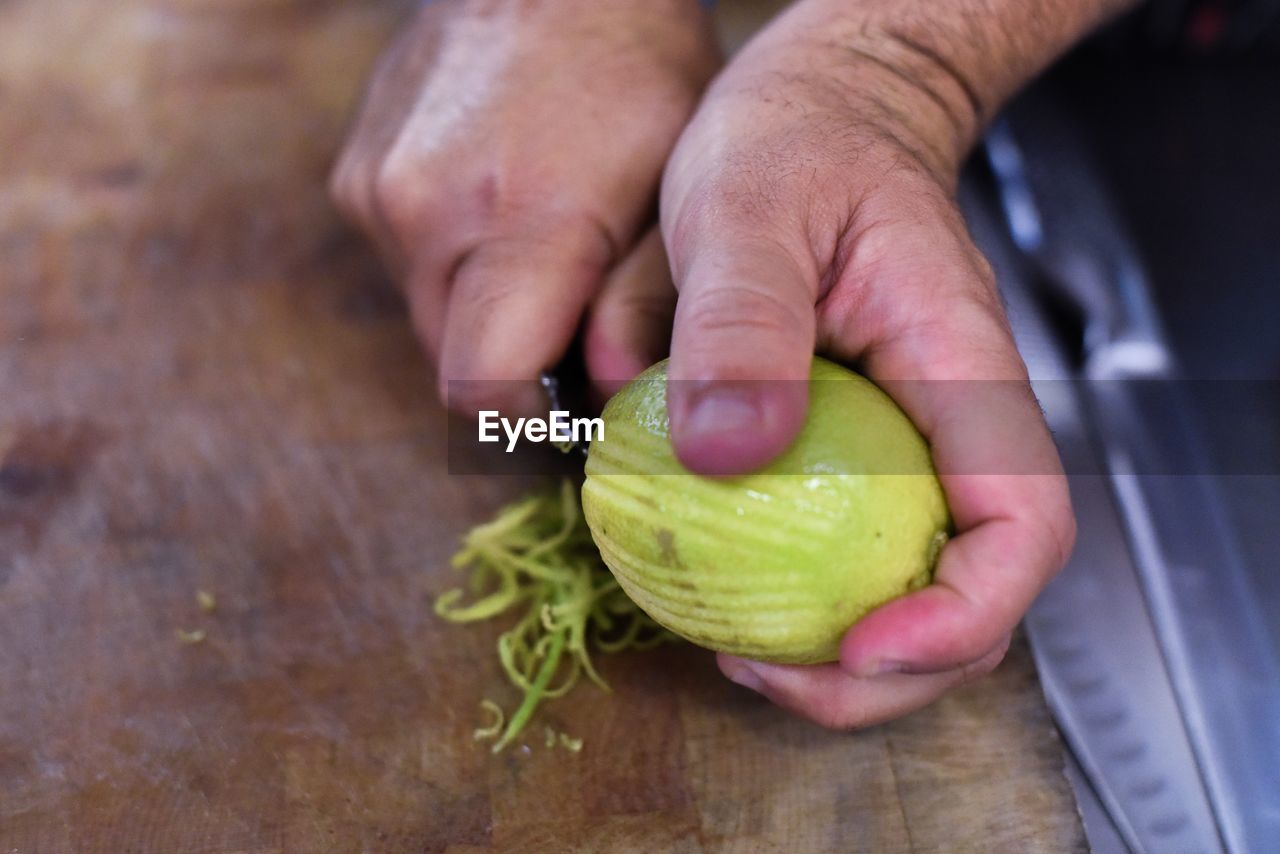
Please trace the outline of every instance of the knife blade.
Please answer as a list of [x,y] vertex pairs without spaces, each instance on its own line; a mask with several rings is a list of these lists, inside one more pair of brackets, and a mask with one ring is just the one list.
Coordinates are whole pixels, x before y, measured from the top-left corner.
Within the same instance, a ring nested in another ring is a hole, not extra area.
[[[1008,196],[1030,188],[1003,184],[1006,223],[995,222],[996,216],[979,202],[966,205],[972,229],[996,269],[1015,334],[1067,469],[1080,532],[1077,547],[1067,567],[1043,592],[1025,619],[1046,699],[1072,755],[1089,782],[1086,794],[1096,796],[1116,833],[1132,851],[1222,851],[1215,818],[1145,602],[1123,523],[1112,496],[1110,478],[1097,451],[1073,369],[1047,318],[1032,281],[1036,273],[1013,240],[995,236],[1042,226],[1034,206],[1009,211]],[[1001,169],[1009,169],[1008,157],[1021,154],[1004,148]],[[996,133],[995,145],[1012,144]],[[1090,833],[1091,843],[1098,845],[1096,831]]]
[[1159,323],[1144,271],[1123,225],[1072,128],[1048,104],[1030,98],[996,132],[992,165],[1003,188],[1018,187],[1031,208],[1020,216],[1035,221],[1040,229],[1023,230],[1040,241],[1017,240],[1023,259],[1041,285],[1076,303],[1090,332],[1078,372],[1081,404],[1110,483],[1112,498],[1122,520],[1131,560],[1170,684],[1223,845],[1231,851],[1264,850],[1280,837],[1280,734],[1273,711],[1280,705],[1280,651],[1271,647],[1241,553],[1223,514],[1224,502],[1195,422],[1195,413]]

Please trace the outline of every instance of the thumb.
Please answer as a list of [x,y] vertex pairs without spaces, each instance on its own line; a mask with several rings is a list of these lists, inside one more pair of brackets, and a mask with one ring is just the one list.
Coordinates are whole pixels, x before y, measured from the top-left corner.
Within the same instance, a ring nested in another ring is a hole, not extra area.
[[817,276],[792,253],[765,238],[738,240],[724,237],[726,229],[694,229],[692,244],[673,254],[673,269],[680,294],[675,316],[669,372],[668,399],[673,445],[681,462],[695,472],[712,475],[739,474],[760,467],[784,451],[799,432],[806,416],[808,381],[815,341],[814,297]]

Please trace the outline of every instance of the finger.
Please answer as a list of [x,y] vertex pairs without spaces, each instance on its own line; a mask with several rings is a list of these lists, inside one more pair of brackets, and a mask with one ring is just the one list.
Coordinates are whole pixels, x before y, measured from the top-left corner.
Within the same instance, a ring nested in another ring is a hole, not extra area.
[[762,694],[781,707],[823,726],[838,729],[863,728],[897,718],[923,707],[959,685],[976,679],[992,671],[1004,657],[1009,642],[1006,638],[969,665],[937,673],[918,675],[893,673],[864,678],[851,675],[836,664],[805,666],[766,664],[719,654],[717,661],[723,673],[734,682]]
[[418,339],[434,364],[439,367],[447,312],[448,298],[446,277],[447,271],[438,263],[433,261],[432,253],[422,252],[417,262],[404,277],[404,286],[409,308],[411,321]]
[[510,415],[545,414],[545,400],[536,381],[541,372],[554,366],[563,356],[573,336],[584,309],[612,258],[611,242],[601,229],[586,228],[545,230],[538,236],[500,238],[482,244],[465,256],[454,273],[441,344],[440,369],[441,394],[455,410],[472,416],[482,409],[496,409]]
[[668,398],[673,444],[681,461],[694,472],[716,476],[741,473],[760,467],[785,450],[800,430],[807,410],[809,375],[815,339],[814,301],[817,285],[812,265],[761,233],[733,228],[692,227],[680,241],[684,246],[674,265],[680,295],[675,316],[669,372]]
[[[930,441],[934,461],[959,534],[942,550],[933,585],[881,607],[859,621],[843,640],[840,660],[849,672],[861,675],[889,672],[939,673],[978,659],[1017,623],[1044,584],[1064,563],[1073,541],[1074,525],[1066,484],[1049,432],[1025,378],[1025,371],[996,302],[959,296],[935,300],[935,307],[900,328],[889,329],[862,354],[869,373],[889,391]],[[943,286],[939,292],[957,294],[965,291]]]
[[[862,675],[887,672],[929,673],[944,670],[975,659],[991,638],[1015,626],[1046,582],[1062,566],[1060,535],[1053,531],[1054,522],[1015,517],[988,521],[958,537],[945,549],[939,561],[935,583],[924,590],[888,604],[869,615],[849,632],[841,647],[841,661],[849,672]],[[1003,489],[1010,500],[1032,506],[1059,503],[1055,484],[1022,484],[1020,489]],[[989,494],[1008,484],[982,487]]]
[[676,295],[660,233],[655,225],[642,239],[625,259],[609,273],[600,292],[589,310],[585,329],[584,348],[588,372],[596,387],[605,397],[612,396],[629,380],[665,356],[669,347]]
[[347,140],[330,177],[329,192],[343,214],[368,236],[396,279],[404,279],[409,272],[409,261],[402,252],[398,233],[386,207],[404,207],[397,199],[411,190],[413,183],[395,169],[388,169],[388,156],[414,112],[403,107],[415,100],[425,66],[436,51],[439,11],[429,6],[422,9],[413,23],[405,28],[379,60]]
[[948,495],[966,491],[982,492],[981,501],[1030,508],[989,519],[954,539],[942,550],[933,585],[875,610],[852,628],[841,645],[841,662],[849,672],[861,675],[889,672],[925,673],[941,671],[972,661],[996,638],[1016,625],[1041,589],[1064,562],[1067,536],[1058,530],[1069,525],[1070,511],[1058,477],[1009,475],[997,476],[967,475],[950,479]]
[[[1017,381],[945,381],[893,383],[891,391],[930,439],[935,461],[959,535],[942,550],[933,585],[874,611],[852,628],[842,644],[841,659],[851,672],[863,674],[888,671],[927,672],[944,670],[975,659],[1016,624],[1049,578],[1064,564],[1075,532],[1065,480],[1043,419],[1024,383]],[[933,338],[944,345],[946,336],[934,331]]]

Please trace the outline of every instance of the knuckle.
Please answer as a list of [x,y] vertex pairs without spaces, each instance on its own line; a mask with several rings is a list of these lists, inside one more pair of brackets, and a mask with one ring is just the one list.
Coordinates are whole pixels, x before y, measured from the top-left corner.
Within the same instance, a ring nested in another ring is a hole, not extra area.
[[983,660],[983,656],[989,652],[992,642],[990,635],[984,632],[981,636],[973,633],[966,635],[958,633],[944,642],[939,650],[939,660],[946,662],[951,662],[953,666],[962,662],[972,662],[965,667],[975,666]]
[[847,707],[843,704],[835,700],[825,700],[804,711],[804,715],[814,723],[826,729],[834,731],[853,731],[868,725],[866,717],[861,710]]
[[803,152],[778,150],[770,146],[753,146],[724,153],[714,163],[702,164],[703,172],[677,181],[670,171],[664,180],[662,208],[673,212],[669,232],[670,243],[677,253],[709,234],[736,234],[749,239],[761,233],[777,233],[780,222],[795,225],[798,212],[809,210],[825,183],[819,176],[828,174],[830,169]]
[[1067,562],[1074,547],[1077,535],[1077,523],[1071,501],[1069,485],[1065,475],[1057,473],[1041,475],[1034,502],[1025,508],[1020,519],[1025,528],[1025,535],[1038,546],[1048,550],[1044,581],[1062,569]]
[[745,162],[742,157],[732,157],[689,193],[685,214],[691,222],[703,223],[712,227],[747,227],[775,221],[788,193],[788,175],[782,166],[767,166],[774,159],[761,152],[750,162]]
[[346,190],[346,164],[340,159],[329,172],[326,187],[329,198],[341,206],[345,202]]
[[961,670],[961,684],[966,684],[982,678],[993,672],[1003,661],[1007,654],[1011,641],[1011,635],[1006,634],[999,643],[997,647],[976,661],[964,666]]
[[703,336],[717,336],[721,334],[739,335],[749,333],[772,340],[789,338],[795,329],[805,327],[807,319],[792,302],[767,289],[748,285],[735,285],[709,288],[697,292],[684,310],[683,323]]
[[453,339],[449,348],[449,360],[450,376],[455,379],[482,382],[494,381],[511,377],[511,360],[506,343],[496,334],[501,324],[511,322],[509,303],[516,286],[509,282],[496,282],[488,287],[475,289],[471,294],[458,293],[459,297],[465,299],[465,305],[460,305],[457,312],[467,319],[458,325],[451,324],[449,332]]
[[1077,524],[1065,483],[1062,478],[1055,478],[1058,482],[1061,495],[1053,500],[1054,506],[1048,509],[1042,523],[1045,533],[1045,538],[1055,549],[1052,571],[1056,573],[1066,564],[1074,547],[1078,531]]
[[375,170],[372,180],[372,197],[387,226],[398,235],[410,234],[421,226],[427,207],[421,194],[415,191],[415,187],[425,186],[429,182],[424,181],[418,168],[393,149]]
[[365,211],[362,202],[362,194],[355,179],[355,168],[345,155],[331,171],[328,179],[327,188],[329,197],[342,215],[353,221],[359,221],[365,219]]
[[578,224],[574,221],[580,208],[574,195],[555,177],[556,169],[544,170],[528,158],[499,152],[473,163],[460,186],[459,203],[478,221],[493,224],[501,231],[516,231],[535,223],[539,232],[562,234]]
[[604,217],[593,213],[586,206],[578,206],[569,211],[542,217],[541,221],[547,223],[548,242],[569,266],[578,266],[598,274],[612,265],[619,255],[619,241]]
[[1078,536],[1078,524],[1073,509],[1068,505],[1059,526],[1059,546],[1062,558],[1061,563],[1065,563],[1073,550]]
[[[501,321],[509,312],[508,305],[517,286],[509,282],[494,282],[491,286],[478,290],[467,299],[466,315],[474,319],[472,342],[479,344],[491,339],[490,333],[495,321]],[[499,373],[491,355],[495,350],[491,347],[480,346],[474,349],[475,357],[469,361],[468,375],[475,379],[486,379],[494,377]]]

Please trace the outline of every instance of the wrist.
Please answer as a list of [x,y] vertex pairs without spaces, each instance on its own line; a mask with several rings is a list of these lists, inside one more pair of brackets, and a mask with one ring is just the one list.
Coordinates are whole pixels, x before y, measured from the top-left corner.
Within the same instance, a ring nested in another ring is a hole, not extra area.
[[878,130],[881,137],[892,146],[904,149],[946,187],[955,184],[962,163],[976,142],[990,116],[989,100],[951,61],[914,37],[867,23],[849,31],[838,45],[840,65],[831,72],[845,89],[847,102]]
[[551,16],[558,19],[619,18],[625,17],[651,19],[669,18],[672,24],[682,25],[692,21],[709,22],[716,0],[646,0],[639,2],[632,0],[547,0],[533,5],[525,0],[465,0],[465,4],[479,14],[512,13],[528,16]]
[[543,42],[571,44],[576,52],[597,54],[615,52],[619,56],[642,54],[665,57],[677,65],[691,61],[699,73],[708,60],[712,66],[703,76],[707,79],[723,61],[715,36],[714,21],[708,5],[700,0],[546,0],[532,3],[527,0],[465,0],[459,7],[466,17],[499,21],[525,45],[536,45]]
[[776,23],[780,40],[798,44],[787,52],[809,52],[806,68],[842,87],[851,103],[870,112],[925,159],[932,170],[946,176],[956,171],[990,119],[1010,97],[1087,32],[1138,0],[858,0],[801,0]]

